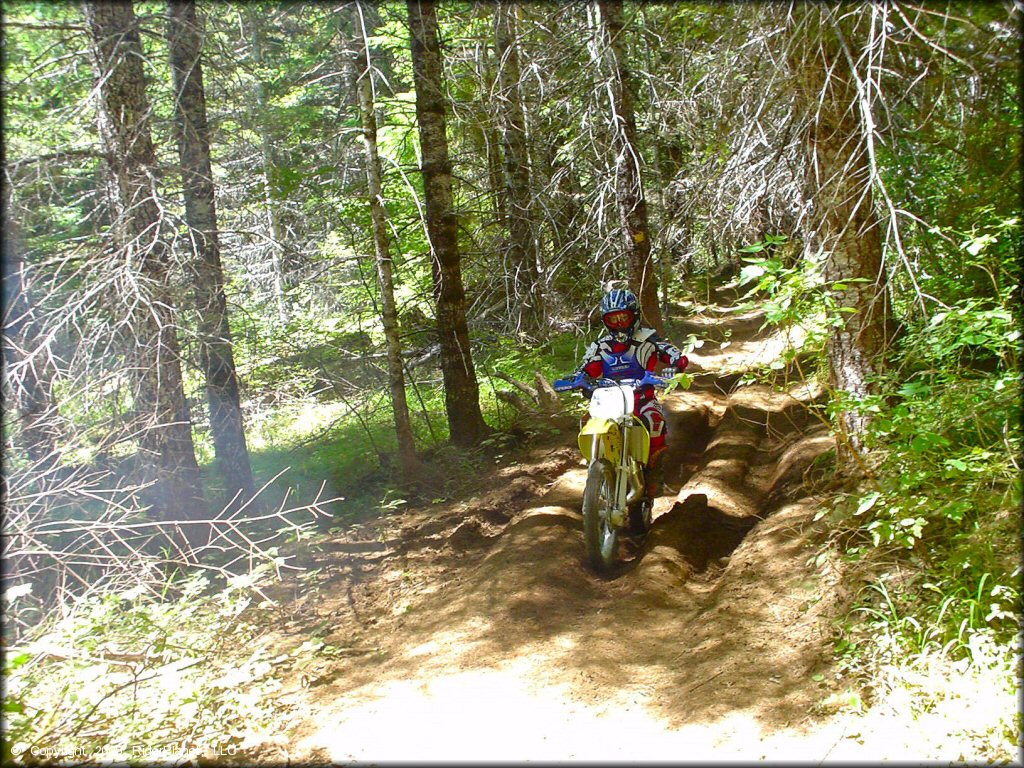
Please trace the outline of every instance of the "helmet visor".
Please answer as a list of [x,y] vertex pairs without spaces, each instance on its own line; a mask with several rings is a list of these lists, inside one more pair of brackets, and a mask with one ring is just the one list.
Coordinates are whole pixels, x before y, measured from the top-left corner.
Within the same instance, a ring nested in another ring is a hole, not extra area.
[[607,313],[603,317],[603,321],[608,328],[614,330],[625,330],[632,326],[635,319],[635,313],[630,310],[619,310]]

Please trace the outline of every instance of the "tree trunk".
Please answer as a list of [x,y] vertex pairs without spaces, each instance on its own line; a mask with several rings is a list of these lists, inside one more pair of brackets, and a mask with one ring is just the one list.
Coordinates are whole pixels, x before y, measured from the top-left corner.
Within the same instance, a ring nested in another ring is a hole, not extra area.
[[484,137],[488,171],[488,179],[491,193],[489,196],[492,202],[495,221],[499,228],[506,230],[508,222],[508,217],[506,201],[507,191],[504,185],[499,131],[491,125],[484,127]]
[[507,231],[507,189],[505,185],[501,151],[501,135],[498,117],[494,112],[488,96],[497,88],[497,76],[493,70],[494,56],[482,54],[475,58],[474,65],[481,84],[481,107],[482,111],[479,127],[482,149],[486,161],[488,188],[486,196],[490,202],[495,224],[499,230]]
[[811,121],[807,133],[808,168],[815,170],[812,186],[817,239],[826,254],[824,277],[827,286],[845,281],[845,290],[832,290],[834,300],[844,322],[833,328],[827,344],[831,380],[835,388],[854,402],[840,416],[840,460],[851,469],[865,451],[864,439],[871,419],[870,412],[857,410],[856,403],[876,393],[872,378],[879,373],[890,327],[879,220],[873,199],[871,174],[864,133],[858,113],[859,99],[855,77],[832,24],[820,20],[826,9],[808,5],[809,38],[819,43],[806,57],[794,61],[798,75],[799,92]]
[[220,249],[201,63],[203,33],[197,18],[194,0],[170,0],[168,36],[175,91],[175,113],[185,206],[185,215],[194,255],[191,266],[194,299],[198,315],[199,354],[205,375],[211,427],[217,461],[230,498],[236,499],[236,505],[252,498],[255,489],[244,430],[225,294]]
[[191,423],[184,395],[169,275],[170,248],[160,235],[161,217],[155,186],[156,158],[148,121],[150,111],[144,88],[143,56],[136,19],[130,2],[89,2],[84,5],[96,71],[100,131],[116,196],[112,201],[116,212],[115,237],[125,293],[118,298],[125,304],[136,341],[127,352],[134,381],[134,416],[143,464],[154,486],[146,493],[158,514],[165,519],[191,518],[204,512],[202,488],[192,440]]
[[518,321],[530,332],[539,333],[544,325],[544,302],[539,270],[539,255],[534,231],[530,177],[530,161],[527,148],[525,119],[520,84],[520,71],[516,30],[516,4],[503,0],[495,6],[495,46],[498,59],[497,82],[499,86],[498,109],[501,116],[504,156],[505,182],[509,204],[507,223],[509,236],[509,259],[512,275],[512,304]]
[[381,296],[382,317],[387,348],[389,386],[392,400],[399,457],[407,481],[416,477],[422,469],[416,453],[406,394],[397,306],[394,298],[393,267],[390,251],[387,216],[383,196],[380,159],[377,148],[377,130],[372,75],[373,71],[362,4],[357,2],[359,21],[357,69],[363,70],[358,81],[358,93],[365,153],[365,164],[375,249],[377,272]]
[[[672,249],[665,236],[669,219],[667,211],[666,191],[674,177],[672,173],[666,174],[663,147],[665,143],[663,133],[666,123],[660,107],[660,100],[653,84],[649,80],[649,99],[651,106],[652,119],[655,127],[653,138],[654,155],[655,197],[656,224],[660,222],[660,231],[662,244],[658,261],[658,268],[661,292],[661,302],[662,324],[668,321],[671,308],[669,297],[669,287],[672,275]],[[653,73],[656,69],[649,34],[644,34],[644,49],[647,71]],[[650,28],[645,7],[640,5],[641,25],[644,30]]]
[[642,162],[637,137],[631,76],[627,65],[623,37],[622,0],[599,0],[598,7],[605,35],[611,80],[610,87],[613,132],[616,157],[616,192],[629,268],[629,284],[638,296],[645,321],[660,333],[664,332],[658,297],[656,269],[652,259],[648,215],[641,174]]
[[407,0],[410,28],[417,117],[421,149],[424,186],[426,227],[432,255],[437,327],[439,332],[446,407],[451,437],[457,445],[471,447],[489,430],[480,411],[478,386],[471,355],[457,237],[457,220],[453,209],[451,168],[448,152],[439,36],[434,4],[428,0]]
[[57,424],[58,415],[53,396],[50,370],[44,353],[35,347],[41,338],[35,315],[36,304],[29,287],[31,281],[26,278],[27,266],[24,259],[13,207],[14,197],[10,182],[5,180],[3,214],[3,334],[4,382],[9,403],[13,404],[20,428],[19,440],[20,446],[34,466],[42,470],[50,469],[59,457],[57,442],[59,431]]
[[257,69],[255,91],[257,114],[255,122],[260,139],[261,166],[265,208],[270,243],[271,281],[273,298],[279,322],[282,326],[289,321],[289,310],[285,293],[287,284],[285,276],[285,233],[281,221],[278,201],[274,198],[273,171],[275,164],[272,137],[267,123],[268,117],[266,86],[262,78],[263,48],[262,19],[255,19],[253,23],[252,46],[253,61]]

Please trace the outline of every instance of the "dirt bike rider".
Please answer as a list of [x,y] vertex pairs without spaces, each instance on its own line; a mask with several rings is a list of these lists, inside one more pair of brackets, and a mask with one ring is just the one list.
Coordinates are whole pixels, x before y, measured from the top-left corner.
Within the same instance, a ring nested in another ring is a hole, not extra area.
[[[595,379],[603,377],[612,379],[639,378],[647,371],[653,372],[660,362],[667,365],[660,375],[668,377],[684,370],[690,361],[679,349],[661,338],[655,329],[642,325],[637,297],[629,289],[613,289],[606,292],[601,301],[602,320],[608,331],[586,349],[582,362],[576,371]],[[634,414],[642,420],[650,434],[650,451],[648,463],[645,469],[645,497],[642,503],[650,505],[660,492],[663,472],[659,459],[666,447],[667,429],[663,408],[656,398],[654,386],[648,385],[637,392]],[[589,398],[593,390],[587,387],[583,392]]]

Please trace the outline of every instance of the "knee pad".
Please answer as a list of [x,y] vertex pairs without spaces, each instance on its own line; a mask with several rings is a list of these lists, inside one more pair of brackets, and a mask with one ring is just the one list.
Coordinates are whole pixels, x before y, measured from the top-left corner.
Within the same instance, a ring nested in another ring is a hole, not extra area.
[[662,410],[657,402],[652,401],[650,403],[641,408],[639,415],[647,427],[653,444],[656,439],[664,439],[667,435],[667,425]]

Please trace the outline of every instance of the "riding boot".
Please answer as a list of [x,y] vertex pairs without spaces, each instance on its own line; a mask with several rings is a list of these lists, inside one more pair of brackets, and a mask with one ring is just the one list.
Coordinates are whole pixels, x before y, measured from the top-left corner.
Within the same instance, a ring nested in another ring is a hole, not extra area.
[[662,479],[663,473],[655,455],[652,467],[650,464],[645,466],[643,471],[644,489],[644,496],[630,507],[629,521],[629,532],[634,535],[643,535],[649,530],[652,518],[653,504],[661,490]]
[[661,492],[664,474],[664,470],[660,461],[658,461],[659,456],[656,456],[650,465],[645,466],[644,473],[645,497],[653,501]]

